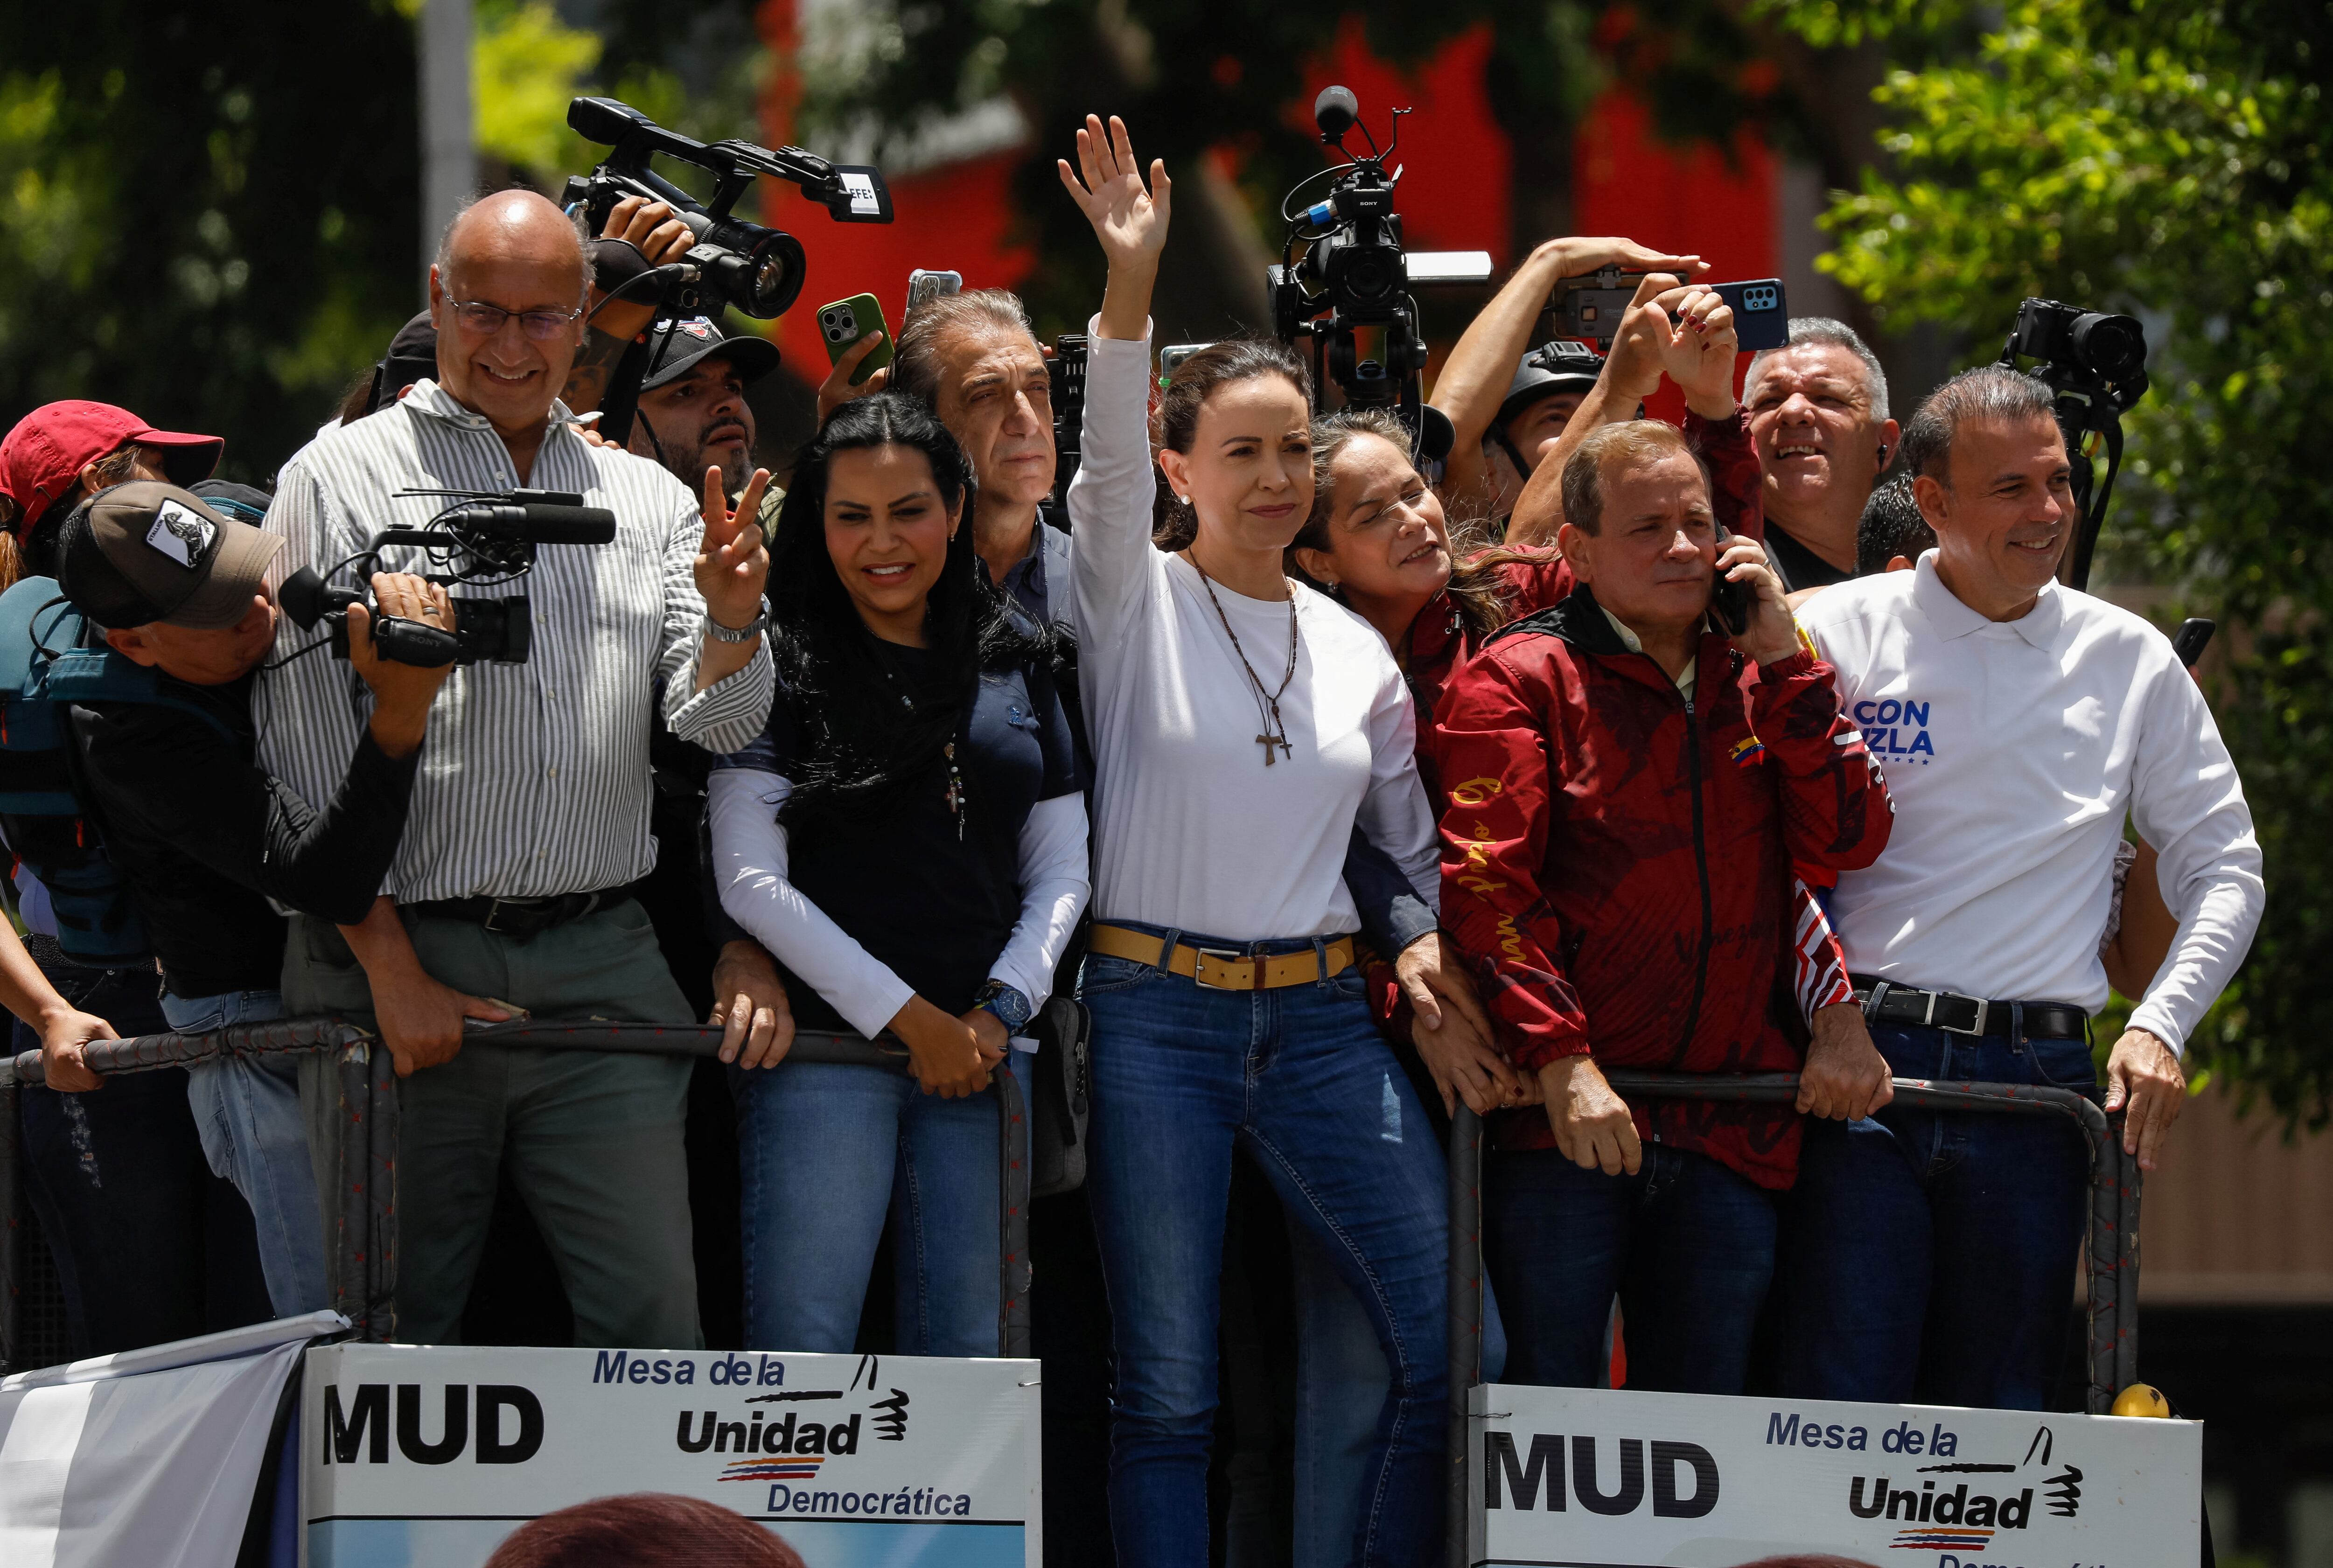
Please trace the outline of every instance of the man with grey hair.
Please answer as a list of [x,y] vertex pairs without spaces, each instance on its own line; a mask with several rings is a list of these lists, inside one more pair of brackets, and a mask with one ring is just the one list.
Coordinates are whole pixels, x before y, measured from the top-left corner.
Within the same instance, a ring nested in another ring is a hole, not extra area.
[[[475,203],[449,227],[429,281],[438,370],[390,409],[325,433],[286,465],[265,529],[283,538],[275,579],[307,565],[330,573],[390,526],[424,527],[454,491],[502,492],[517,485],[574,492],[616,514],[610,545],[545,545],[525,578],[466,588],[474,598],[527,597],[533,609],[530,659],[460,664],[440,692],[398,852],[367,921],[350,929],[294,916],[283,987],[289,1011],[335,1013],[376,1027],[400,1075],[398,1335],[422,1343],[456,1340],[504,1158],[558,1264],[584,1345],[700,1345],[682,1131],[689,1063],[677,1058],[519,1047],[465,1036],[466,1023],[526,1010],[551,1017],[688,1024],[692,1015],[628,888],[653,865],[648,747],[655,693],[672,733],[717,752],[743,749],[766,722],[774,679],[762,634],[768,557],[754,520],[767,478],[758,473],[733,514],[715,470],[706,473],[702,503],[660,466],[583,441],[559,397],[581,345],[588,270],[576,230],[550,201],[514,190]],[[347,664],[313,655],[278,663],[254,693],[261,761],[304,799],[330,799],[365,722],[366,694]],[[378,570],[427,570],[413,546],[379,551]],[[314,640],[287,625],[281,655]],[[332,1119],[312,1114],[312,1133],[328,1141]]]
[[[2107,1060],[2104,1109],[2125,1111],[2124,1148],[2151,1171],[2184,1102],[2183,1048],[2247,952],[2261,912],[2261,857],[2239,779],[2203,696],[2164,634],[2138,617],[2053,580],[2062,544],[2078,521],[2067,453],[2047,386],[1996,365],[1960,375],[1930,396],[1912,422],[1903,454],[1920,511],[1938,543],[1908,571],[1882,572],[1825,591],[1800,612],[1806,634],[1837,671],[1841,699],[1886,771],[1897,815],[1887,847],[1872,866],[1841,875],[1829,909],[1876,1042],[1898,1076],[2098,1089],[2088,1031],[2110,989],[2098,951],[2127,817],[2160,853],[2157,880],[2178,932]],[[2067,1284],[2083,1232],[2088,1159],[2081,1139],[2058,1118],[1938,1114],[1892,1106],[1870,1119],[1809,1124],[1779,1281],[1785,1395],[2042,1410],[2052,1393],[2067,1323]]]
[[1858,521],[1898,440],[1898,425],[1890,417],[1886,376],[1875,354],[1851,328],[1832,319],[1792,318],[1788,345],[1753,356],[1745,377],[1743,402],[1763,473],[1764,516],[1769,559],[1788,589],[1796,592],[1848,580],[1856,574]]

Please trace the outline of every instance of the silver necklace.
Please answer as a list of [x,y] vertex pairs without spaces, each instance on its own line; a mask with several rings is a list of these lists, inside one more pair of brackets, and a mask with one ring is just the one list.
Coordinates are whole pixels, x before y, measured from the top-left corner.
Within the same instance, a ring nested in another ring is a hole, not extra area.
[[1289,648],[1287,667],[1278,688],[1269,692],[1247,656],[1216,595],[1212,579],[1188,547],[1182,552],[1199,576],[1246,675],[1257,704],[1262,731],[1253,738],[1262,746],[1266,767],[1275,764],[1274,747],[1283,756],[1293,756],[1279,704],[1292,679],[1298,655],[1298,624],[1295,594],[1291,584],[1289,603]]

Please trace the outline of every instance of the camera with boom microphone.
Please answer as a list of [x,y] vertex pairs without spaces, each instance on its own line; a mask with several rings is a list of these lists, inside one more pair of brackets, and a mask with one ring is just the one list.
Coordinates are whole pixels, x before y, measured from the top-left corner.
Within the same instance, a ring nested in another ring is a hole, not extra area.
[[[1393,139],[1382,150],[1359,118],[1358,99],[1348,88],[1331,85],[1317,97],[1313,112],[1322,142],[1344,159],[1301,181],[1283,201],[1282,217],[1291,225],[1282,263],[1266,270],[1275,336],[1289,346],[1308,336],[1312,340],[1316,406],[1325,406],[1326,386],[1333,379],[1347,404],[1391,406],[1417,439],[1420,454],[1435,461],[1446,454],[1452,434],[1448,420],[1424,404],[1422,379],[1427,355],[1412,288],[1423,284],[1482,284],[1491,276],[1491,259],[1485,252],[1421,253],[1407,250],[1393,197],[1403,170],[1386,167],[1397,147],[1399,118],[1409,110],[1393,110]],[[1332,182],[1325,197],[1296,209],[1306,188],[1323,177]],[[1366,157],[1350,152],[1343,140],[1357,127],[1370,145]]]
[[[614,99],[581,97],[571,101],[567,124],[585,139],[610,146],[610,153],[590,174],[569,178],[561,205],[583,215],[592,234],[600,233],[616,203],[631,195],[668,204],[696,239],[685,260],[696,272],[666,301],[676,314],[717,316],[725,306],[763,320],[779,316],[797,300],[804,280],[804,253],[794,235],[734,216],[732,209],[759,175],[792,181],[840,222],[887,223],[892,220],[891,197],[878,170],[871,166],[837,165],[796,147],[769,149],[735,139],[706,144],[658,126],[639,111]],[[709,202],[698,202],[651,167],[658,155],[712,173],[717,185]]]
[[455,627],[451,630],[379,614],[367,587],[334,588],[329,580],[344,569],[356,569],[358,583],[366,585],[381,550],[398,545],[420,547],[441,569],[423,574],[431,583],[483,586],[513,580],[533,569],[537,547],[548,544],[606,544],[615,538],[616,520],[610,510],[585,505],[579,493],[518,488],[504,492],[407,490],[399,496],[440,495],[451,500],[424,528],[391,528],[377,532],[368,549],[322,573],[309,566],[289,576],[278,589],[278,603],[303,631],[324,622],[329,636],[298,653],[328,645],[333,658],[349,657],[346,610],[360,602],[369,607],[376,652],[384,659],[425,667],[485,662],[525,663],[531,651],[533,626],[530,603],[523,595],[453,598]]
[[[1313,110],[1322,142],[1345,158],[1301,182],[1282,203],[1282,216],[1291,225],[1282,263],[1268,269],[1267,284],[1277,336],[1292,346],[1301,336],[1312,339],[1318,397],[1332,378],[1349,404],[1392,406],[1414,433],[1422,425],[1422,375],[1427,352],[1418,325],[1394,195],[1402,170],[1386,167],[1398,142],[1398,120],[1407,110],[1395,110],[1393,140],[1381,150],[1359,118],[1359,102],[1349,89],[1331,85],[1318,95]],[[1291,210],[1307,186],[1325,177],[1332,182],[1326,196],[1298,210]],[[1368,156],[1357,156],[1344,147],[1344,138],[1357,127],[1370,144]],[[1367,332],[1376,351],[1365,357],[1360,340]]]
[[[879,170],[869,165],[839,165],[794,146],[772,150],[737,139],[705,143],[658,125],[637,110],[614,99],[580,97],[571,101],[567,122],[580,136],[611,148],[590,174],[569,178],[561,203],[592,235],[603,232],[612,209],[628,196],[668,205],[696,239],[681,262],[651,269],[614,287],[602,305],[651,279],[657,319],[718,318],[728,306],[762,320],[780,316],[797,301],[805,279],[804,249],[793,234],[735,216],[733,208],[761,175],[792,182],[840,223],[890,223],[892,200]],[[619,445],[628,441],[641,385],[650,371],[650,344],[670,339],[651,330],[628,348],[600,403],[600,434]],[[712,174],[715,186],[709,199],[701,203],[653,167],[659,157]]]

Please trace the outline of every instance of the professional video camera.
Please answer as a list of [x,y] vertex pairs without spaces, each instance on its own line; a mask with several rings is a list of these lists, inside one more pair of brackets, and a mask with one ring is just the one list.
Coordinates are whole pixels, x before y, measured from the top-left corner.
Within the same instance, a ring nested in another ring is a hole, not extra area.
[[305,631],[325,621],[330,636],[289,657],[328,645],[334,658],[349,657],[346,610],[363,602],[370,612],[374,647],[384,659],[425,667],[483,662],[525,663],[532,649],[532,608],[525,596],[453,598],[456,626],[452,631],[404,618],[380,616],[367,587],[332,588],[328,581],[345,569],[357,568],[359,584],[369,584],[370,564],[391,545],[419,546],[442,570],[422,574],[434,584],[485,586],[513,580],[533,569],[537,546],[547,544],[605,544],[615,539],[616,521],[611,510],[584,505],[579,493],[524,489],[499,492],[427,490],[399,491],[398,496],[442,496],[453,498],[423,529],[392,528],[377,532],[368,549],[322,572],[305,567],[282,583],[277,598],[287,615]]
[[[1422,378],[1427,353],[1410,287],[1421,282],[1479,282],[1488,280],[1491,261],[1485,253],[1406,253],[1393,195],[1403,170],[1385,167],[1397,147],[1400,110],[1393,110],[1393,139],[1381,151],[1365,125],[1359,127],[1371,150],[1360,158],[1345,148],[1344,137],[1359,123],[1358,99],[1343,86],[1330,86],[1317,97],[1313,114],[1323,142],[1346,159],[1301,181],[1283,201],[1282,218],[1291,225],[1281,263],[1268,268],[1267,282],[1276,335],[1289,345],[1308,335],[1313,340],[1316,404],[1325,397],[1327,381],[1333,378],[1349,404],[1390,406],[1418,439],[1424,454],[1438,458],[1448,451],[1449,423],[1424,406]],[[1291,210],[1308,186],[1323,177],[1334,181],[1328,196],[1298,211]],[[1365,357],[1359,339],[1365,331],[1376,339],[1374,353]]]
[[[2095,549],[2122,461],[2123,437],[2119,416],[2136,405],[2150,385],[2144,368],[2147,351],[2143,324],[2135,317],[2087,311],[2054,301],[2031,298],[2024,300],[1999,363],[2014,368],[2021,356],[2044,361],[2030,373],[2051,387],[2072,470],[2072,490],[2081,513],[2081,527],[2070,561],[2069,583],[2078,588],[2086,586]],[[2097,437],[2107,461],[2103,482],[2097,477],[2091,436]]]
[[[1359,124],[1359,100],[1344,86],[1330,86],[1317,97],[1313,113],[1322,141],[1346,159],[1301,180],[1282,202],[1282,220],[1291,225],[1281,263],[1268,269],[1267,282],[1277,335],[1286,343],[1309,335],[1314,345],[1316,400],[1332,377],[1350,404],[1392,405],[1414,434],[1422,426],[1421,377],[1427,355],[1409,289],[1400,217],[1394,210],[1394,192],[1402,170],[1387,171],[1386,161],[1397,148],[1400,109],[1393,111],[1393,139],[1382,151],[1363,124],[1370,155],[1358,158],[1343,147],[1344,137]],[[1289,209],[1309,185],[1324,177],[1334,181],[1328,196],[1298,211]],[[1380,338],[1376,357],[1362,359],[1358,334],[1372,329]]]
[[[567,124],[585,139],[610,146],[610,153],[590,174],[569,178],[561,202],[597,235],[618,201],[631,195],[668,203],[696,238],[684,260],[642,275],[658,280],[659,316],[718,316],[726,306],[763,320],[780,316],[796,301],[804,281],[805,259],[801,243],[789,233],[736,218],[731,209],[760,175],[792,182],[840,223],[889,223],[893,216],[892,200],[879,170],[872,166],[834,164],[797,147],[770,149],[735,139],[706,143],[660,127],[636,109],[613,99],[581,97],[571,101]],[[627,438],[640,381],[648,369],[644,349],[637,344],[619,367],[602,411],[601,431],[618,443]],[[707,171],[716,181],[713,196],[703,204],[655,171],[651,162],[660,156]]]

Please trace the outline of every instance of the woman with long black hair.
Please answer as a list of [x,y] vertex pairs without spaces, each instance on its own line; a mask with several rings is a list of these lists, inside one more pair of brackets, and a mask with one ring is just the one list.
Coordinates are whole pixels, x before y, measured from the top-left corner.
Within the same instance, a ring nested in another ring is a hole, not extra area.
[[1444,1429],[1446,1219],[1441,1156],[1412,1088],[1373,1023],[1352,937],[1359,922],[1339,873],[1356,822],[1391,854],[1429,906],[1439,900],[1433,824],[1413,760],[1410,701],[1384,641],[1362,620],[1285,576],[1281,556],[1311,509],[1309,381],[1302,360],[1274,342],[1217,343],[1177,367],[1162,398],[1157,468],[1147,426],[1148,304],[1168,217],[1169,183],[1155,164],[1147,188],[1122,124],[1090,119],[1061,177],[1093,225],[1109,268],[1090,340],[1081,469],[1070,492],[1081,689],[1097,770],[1097,915],[1080,985],[1095,1024],[1090,1190],[1118,1344],[1111,1496],[1117,1555],[1124,1568],[1202,1568],[1209,1560],[1206,1485],[1216,1386],[1218,1288],[1234,1149],[1247,1152],[1368,1314],[1391,1375],[1350,1527],[1350,1562],[1374,1568],[1428,1562],[1439,1535]]
[[943,1356],[994,1355],[1000,1306],[998,1116],[985,1088],[1045,997],[1089,892],[1086,819],[1071,735],[1053,688],[1051,631],[1010,607],[973,550],[970,466],[955,440],[921,402],[885,394],[839,407],[802,456],[772,540],[771,635],[780,683],[768,729],[755,746],[720,763],[709,788],[715,875],[724,908],[780,961],[800,1028],[891,1036],[908,1048],[914,1079],[877,1068],[803,1063],[777,1067],[782,1054],[751,1048],[736,1062],[749,1345],[816,1352],[849,1352],[886,1213],[894,1219],[898,1353]]

